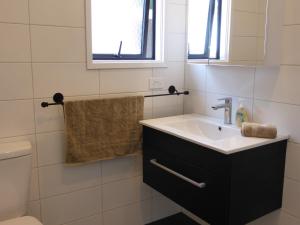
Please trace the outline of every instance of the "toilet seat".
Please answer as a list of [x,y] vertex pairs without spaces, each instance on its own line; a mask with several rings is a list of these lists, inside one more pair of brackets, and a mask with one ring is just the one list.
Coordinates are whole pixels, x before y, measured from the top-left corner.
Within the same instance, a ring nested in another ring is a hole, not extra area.
[[0,225],[42,225],[36,218],[28,216],[23,216],[25,217],[21,217],[13,219],[2,221],[0,221]]

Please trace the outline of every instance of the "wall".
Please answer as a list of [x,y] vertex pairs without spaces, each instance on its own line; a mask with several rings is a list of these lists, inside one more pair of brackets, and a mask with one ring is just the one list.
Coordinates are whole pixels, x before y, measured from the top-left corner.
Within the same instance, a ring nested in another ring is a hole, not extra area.
[[[167,53],[169,57],[169,67],[164,69],[87,70],[85,59],[86,52],[85,39],[85,0],[1,0],[0,6],[0,142],[29,139],[34,146],[34,160],[32,170],[32,178],[29,214],[37,217],[46,225],[58,225],[62,224],[75,225],[140,225],[178,211],[179,207],[141,183],[141,157],[131,157],[97,163],[85,166],[73,167],[64,167],[63,162],[63,154],[65,147],[63,129],[63,116],[61,107],[40,108],[41,101],[51,101],[52,95],[56,92],[61,92],[69,99],[89,98],[130,94],[147,94],[152,93],[149,89],[148,80],[152,77],[164,77],[167,86],[174,83],[178,89],[182,89],[184,85],[185,20],[185,0],[167,0]],[[147,99],[145,103],[145,118],[179,114],[183,113],[183,97],[164,97],[163,98]]]
[[[236,111],[239,100],[243,101],[250,114],[252,119],[257,122],[276,124],[280,133],[288,133],[291,137],[288,146],[286,162],[285,182],[284,187],[283,208],[260,219],[249,224],[254,225],[300,225],[300,178],[299,174],[300,166],[300,136],[299,129],[300,123],[299,119],[300,111],[300,91],[299,87],[300,79],[300,47],[298,41],[300,37],[300,18],[299,16],[300,4],[299,0],[269,0],[269,4],[271,8],[269,19],[267,57],[267,66],[257,67],[217,66],[205,66],[188,64],[186,67],[186,84],[188,89],[192,92],[191,96],[185,98],[185,113],[196,112],[220,118],[224,118],[222,110],[216,111],[211,110],[211,106],[217,103],[217,98],[228,96],[232,96],[234,101],[234,112]],[[283,15],[283,21],[281,21],[281,15]]]

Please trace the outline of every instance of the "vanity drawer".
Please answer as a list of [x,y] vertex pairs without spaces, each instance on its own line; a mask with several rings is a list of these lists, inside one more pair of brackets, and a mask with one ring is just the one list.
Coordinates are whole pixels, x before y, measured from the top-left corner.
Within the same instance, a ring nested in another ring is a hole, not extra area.
[[193,165],[200,168],[211,171],[218,170],[224,170],[228,163],[228,159],[226,155],[210,150],[206,148],[173,136],[157,130],[146,127],[144,127],[143,132],[144,132],[143,137],[144,152],[146,147],[151,147],[152,151],[162,152],[166,154],[170,157],[179,158],[187,164]]
[[228,214],[228,199],[225,198],[228,194],[229,180],[223,171],[212,173],[208,172],[205,168],[191,165],[179,158],[172,156],[171,157],[164,152],[153,151],[152,147],[145,147],[144,150],[143,164],[144,174],[143,178],[145,183],[149,185],[181,206],[209,222],[216,224],[216,222],[226,221],[226,217]]
[[243,151],[227,155],[206,148],[154,129],[146,127],[144,127],[143,158],[143,181],[181,206],[203,219],[212,225],[244,225],[281,207],[282,201],[283,186],[285,162],[285,156],[287,140],[277,142],[253,148]]

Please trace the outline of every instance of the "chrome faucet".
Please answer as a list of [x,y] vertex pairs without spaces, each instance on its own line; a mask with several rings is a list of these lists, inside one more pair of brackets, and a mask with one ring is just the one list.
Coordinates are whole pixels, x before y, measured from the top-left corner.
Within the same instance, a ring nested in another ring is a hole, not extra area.
[[228,98],[217,99],[220,101],[224,100],[225,102],[224,104],[220,104],[213,106],[212,107],[213,110],[217,110],[223,108],[224,108],[224,124],[232,124],[232,98],[228,97]]

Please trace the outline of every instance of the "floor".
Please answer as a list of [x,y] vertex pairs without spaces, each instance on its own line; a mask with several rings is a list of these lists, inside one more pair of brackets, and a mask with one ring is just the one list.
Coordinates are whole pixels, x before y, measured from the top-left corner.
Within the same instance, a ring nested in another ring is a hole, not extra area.
[[198,223],[197,223],[193,220],[188,217],[184,214],[183,213],[180,213],[173,215],[163,219],[147,224],[148,225],[202,225]]

